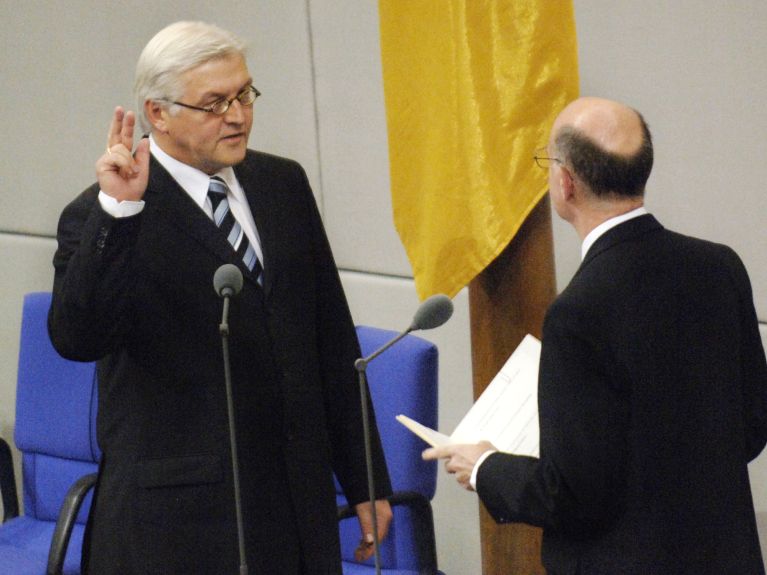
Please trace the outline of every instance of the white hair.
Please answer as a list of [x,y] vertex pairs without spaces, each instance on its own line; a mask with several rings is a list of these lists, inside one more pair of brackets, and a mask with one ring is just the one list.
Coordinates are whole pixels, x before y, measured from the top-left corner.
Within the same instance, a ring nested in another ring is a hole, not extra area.
[[234,55],[246,57],[246,44],[233,34],[216,26],[201,22],[181,21],[170,25],[158,32],[147,44],[140,55],[136,68],[134,90],[137,106],[137,113],[142,129],[146,132],[151,131],[152,126],[146,115],[144,104],[148,100],[179,100],[183,94],[184,88],[181,81],[181,75],[188,71],[209,61]]

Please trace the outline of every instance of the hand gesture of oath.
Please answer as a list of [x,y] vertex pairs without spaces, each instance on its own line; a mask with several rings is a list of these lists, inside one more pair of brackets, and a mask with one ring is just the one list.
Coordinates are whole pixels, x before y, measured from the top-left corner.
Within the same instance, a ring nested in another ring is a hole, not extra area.
[[141,139],[133,152],[133,138],[136,119],[134,113],[130,111],[126,112],[120,107],[116,107],[109,130],[106,151],[96,162],[96,172],[98,181],[102,191],[120,201],[138,201],[142,199],[148,183],[149,165],[149,139]]

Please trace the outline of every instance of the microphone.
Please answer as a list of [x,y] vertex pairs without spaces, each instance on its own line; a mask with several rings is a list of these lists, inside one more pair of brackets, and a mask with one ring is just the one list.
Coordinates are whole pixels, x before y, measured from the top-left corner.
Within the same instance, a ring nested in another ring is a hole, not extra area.
[[228,318],[230,298],[238,294],[243,286],[243,277],[239,268],[232,264],[224,264],[217,269],[213,278],[213,285],[217,294],[224,299],[222,319],[219,329],[222,339],[223,360],[231,454],[233,475],[234,493],[240,563],[239,570],[239,575],[248,575],[248,570],[245,551],[244,532],[240,487],[239,464],[236,436],[233,395],[232,390],[228,342],[229,331]]
[[214,274],[213,281],[215,291],[221,297],[237,295],[241,291],[243,284],[243,275],[239,268],[233,264],[224,264],[218,268]]
[[423,301],[417,310],[409,327],[393,339],[367,357],[358,359],[355,363],[355,367],[359,370],[364,364],[364,367],[374,359],[399,341],[405,336],[413,331],[433,329],[442,325],[448,321],[452,315],[454,308],[453,304],[449,297],[444,294],[435,294]]
[[449,297],[443,294],[436,294],[423,301],[414,315],[410,326],[394,338],[365,358],[356,359],[354,366],[358,373],[360,393],[368,487],[372,516],[376,575],[380,575],[381,571],[380,562],[380,545],[377,521],[377,513],[375,505],[375,482],[373,474],[373,470],[367,390],[367,384],[366,369],[368,364],[407,335],[413,331],[433,329],[442,325],[449,320],[453,312],[453,304]]
[[411,331],[432,329],[442,325],[448,321],[452,315],[454,309],[452,301],[445,294],[435,294],[424,301],[419,307],[414,315],[413,320],[407,332]]

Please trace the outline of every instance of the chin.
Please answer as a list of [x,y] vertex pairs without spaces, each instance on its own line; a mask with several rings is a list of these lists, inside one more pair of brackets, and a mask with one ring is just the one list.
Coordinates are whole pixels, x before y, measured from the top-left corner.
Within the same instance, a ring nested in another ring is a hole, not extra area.
[[217,163],[222,167],[227,167],[234,166],[238,164],[243,161],[246,155],[246,148],[241,149],[243,150],[233,151],[230,153],[223,155],[219,158]]

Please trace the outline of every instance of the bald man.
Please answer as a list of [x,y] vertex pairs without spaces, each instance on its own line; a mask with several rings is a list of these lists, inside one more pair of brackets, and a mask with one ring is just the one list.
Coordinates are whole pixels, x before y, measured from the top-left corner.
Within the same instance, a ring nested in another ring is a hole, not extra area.
[[567,106],[554,123],[546,155],[535,160],[548,167],[551,199],[558,215],[571,224],[582,239],[583,262],[572,281],[551,306],[545,317],[539,379],[540,459],[499,453],[488,442],[426,450],[425,459],[444,458],[446,467],[464,487],[475,490],[497,522],[521,522],[543,527],[543,562],[550,575],[764,574],[747,467],[767,442],[767,365],[759,334],[749,278],[740,259],[730,248],[668,231],[643,206],[644,189],[654,161],[651,135],[640,113],[624,105],[599,98],[582,98]]

